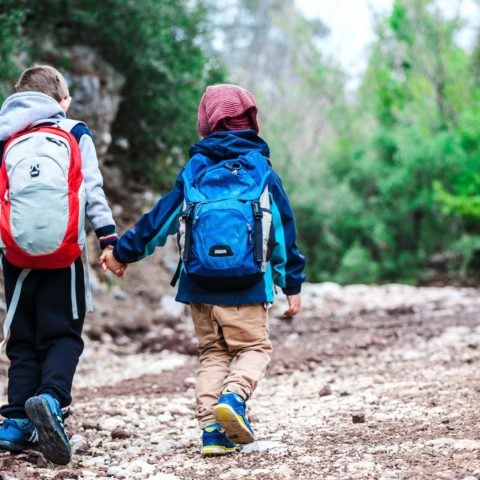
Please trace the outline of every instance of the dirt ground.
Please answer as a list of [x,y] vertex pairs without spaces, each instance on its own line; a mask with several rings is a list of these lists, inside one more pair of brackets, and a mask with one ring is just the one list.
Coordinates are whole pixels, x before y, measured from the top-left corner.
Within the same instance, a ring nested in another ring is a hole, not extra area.
[[[257,433],[257,442],[228,457],[204,459],[199,456],[200,437],[194,414],[195,344],[187,311],[173,305],[170,291],[148,296],[142,307],[128,316],[128,300],[135,290],[119,290],[116,284],[98,294],[100,308],[87,330],[86,349],[77,373],[74,399],[67,425],[75,452],[72,464],[63,468],[50,465],[37,453],[0,454],[0,476],[3,480],[54,479],[101,479],[112,478],[169,480],[306,479],[430,479],[467,480],[480,479],[480,294],[476,289],[416,288],[395,285],[382,287],[341,287],[331,284],[306,286],[303,313],[293,321],[280,320],[281,302],[272,310],[271,330],[275,351],[269,372],[249,404],[251,421]],[[112,312],[123,312],[117,324],[110,319]],[[127,323],[126,317],[141,318],[144,311],[144,320]],[[1,362],[0,373],[5,379],[6,361]]]

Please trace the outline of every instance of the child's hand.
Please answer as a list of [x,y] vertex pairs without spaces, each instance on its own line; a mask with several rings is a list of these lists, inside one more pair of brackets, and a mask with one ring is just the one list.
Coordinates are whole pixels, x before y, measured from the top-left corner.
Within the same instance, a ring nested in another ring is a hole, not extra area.
[[104,250],[99,260],[99,262],[105,272],[109,269],[110,270],[115,273],[116,276],[120,278],[125,278],[125,273],[127,268],[127,264],[122,264],[117,261],[113,255],[112,251],[113,247],[108,245]]
[[289,308],[285,311],[283,315],[286,317],[292,317],[299,313],[299,312],[301,308],[301,296],[302,295],[299,294],[295,295],[287,295],[288,305],[289,303]]

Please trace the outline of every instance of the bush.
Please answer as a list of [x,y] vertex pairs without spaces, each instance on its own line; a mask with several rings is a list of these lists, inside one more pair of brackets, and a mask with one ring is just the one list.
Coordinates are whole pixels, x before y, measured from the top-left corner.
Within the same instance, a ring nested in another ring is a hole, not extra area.
[[353,283],[368,284],[377,282],[379,278],[379,274],[380,270],[378,265],[371,257],[369,251],[365,247],[361,246],[359,242],[355,242],[353,246],[348,249],[343,256],[334,279],[340,283]]
[[65,1],[49,0],[30,2],[20,0],[6,8],[6,25],[2,21],[2,36],[7,32],[7,41],[2,40],[2,61],[11,66],[3,78],[13,81],[17,72],[11,67],[15,45],[27,45],[31,63],[42,56],[42,45],[37,42],[38,38],[52,38],[60,51],[74,43],[92,46],[126,78],[119,113],[113,129],[114,139],[121,137],[128,139],[130,148],[126,153],[119,151],[115,152],[126,178],[150,182],[160,189],[170,184],[172,175],[182,161],[190,144],[196,140],[196,109],[202,93],[207,84],[222,80],[224,72],[211,47],[211,36],[206,6],[201,1],[193,3],[186,0],[102,0]]

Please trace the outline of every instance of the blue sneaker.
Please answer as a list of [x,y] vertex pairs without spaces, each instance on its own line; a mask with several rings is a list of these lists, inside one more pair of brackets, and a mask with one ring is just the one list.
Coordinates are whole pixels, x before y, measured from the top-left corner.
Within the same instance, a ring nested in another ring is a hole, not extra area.
[[205,456],[222,455],[230,453],[234,453],[236,448],[233,442],[229,441],[225,433],[225,429],[219,424],[213,424],[203,429],[202,440],[202,447],[201,454]]
[[246,403],[240,395],[230,392],[224,392],[220,397],[217,404],[213,409],[213,415],[219,424],[225,428],[226,434],[229,440],[237,444],[244,444],[253,443],[255,439],[253,430],[248,421],[246,415]]
[[3,422],[0,428],[0,449],[16,452],[19,452],[28,449],[38,449],[38,437],[36,429],[32,424],[29,419],[10,419],[6,418]]
[[26,412],[31,422],[36,428],[38,432],[39,448],[44,455],[46,459],[56,464],[65,465],[69,463],[71,459],[71,450],[70,443],[65,431],[63,424],[64,417],[58,401],[49,394],[42,394],[38,396],[28,399],[25,405]]

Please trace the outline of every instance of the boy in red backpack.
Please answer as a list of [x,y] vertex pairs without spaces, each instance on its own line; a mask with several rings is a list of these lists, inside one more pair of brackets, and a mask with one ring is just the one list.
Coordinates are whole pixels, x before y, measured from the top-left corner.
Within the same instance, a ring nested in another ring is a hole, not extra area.
[[48,460],[58,464],[68,464],[71,458],[70,444],[64,429],[62,409],[71,403],[71,390],[73,378],[83,346],[81,335],[85,315],[90,299],[86,293],[81,255],[85,242],[85,214],[93,225],[102,249],[115,245],[118,240],[114,221],[103,190],[103,182],[91,133],[84,123],[65,119],[71,100],[65,78],[51,66],[35,66],[24,71],[15,86],[16,93],[7,98],[0,110],[0,238],[6,299],[8,310],[3,329],[7,355],[10,361],[8,376],[8,403],[0,408],[0,414],[5,418],[0,428],[0,448],[12,451],[40,449]]

